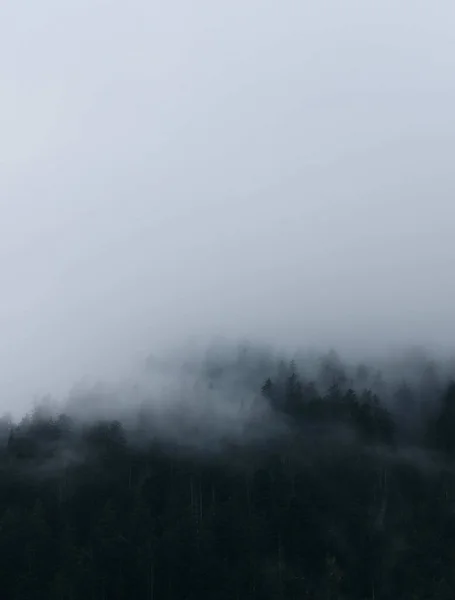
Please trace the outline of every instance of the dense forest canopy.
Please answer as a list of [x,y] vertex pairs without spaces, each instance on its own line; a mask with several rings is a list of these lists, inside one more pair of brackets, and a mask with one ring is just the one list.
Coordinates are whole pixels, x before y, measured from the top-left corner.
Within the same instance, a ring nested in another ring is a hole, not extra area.
[[0,427],[0,570],[2,600],[77,599],[217,600],[250,599],[452,599],[455,586],[455,388],[449,363],[443,365],[420,355],[394,362],[394,369],[385,370],[365,364],[344,364],[334,352],[322,357],[296,355],[293,360],[265,351],[245,347],[235,352],[223,350],[209,353],[202,362],[187,359],[176,368],[149,360],[146,379],[155,381],[159,374],[168,373],[157,389],[138,384],[76,392],[62,409],[43,404],[17,423],[5,416]]

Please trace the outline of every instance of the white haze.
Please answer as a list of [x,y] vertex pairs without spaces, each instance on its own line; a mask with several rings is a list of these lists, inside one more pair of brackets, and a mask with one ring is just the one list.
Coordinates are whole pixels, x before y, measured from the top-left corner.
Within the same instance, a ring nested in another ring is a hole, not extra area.
[[272,0],[167,2],[82,0],[77,2],[6,0],[2,3],[0,30],[0,409],[22,410],[35,395],[65,393],[76,381],[120,380],[151,351],[158,353],[189,338],[207,339],[218,335],[268,341],[281,347],[314,346],[360,352],[416,343],[451,352],[455,333],[454,157],[455,153],[455,5],[448,0],[391,2]]

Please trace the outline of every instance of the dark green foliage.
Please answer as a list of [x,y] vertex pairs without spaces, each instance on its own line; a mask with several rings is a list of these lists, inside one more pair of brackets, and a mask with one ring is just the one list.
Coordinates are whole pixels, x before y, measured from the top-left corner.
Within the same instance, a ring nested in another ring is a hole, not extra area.
[[[141,600],[251,600],[285,599],[358,600],[452,599],[455,586],[455,476],[451,465],[455,452],[455,384],[449,385],[435,409],[425,422],[415,422],[416,396],[404,385],[396,393],[398,413],[391,413],[371,390],[352,390],[346,374],[333,354],[320,366],[325,391],[319,393],[316,385],[300,376],[295,364],[281,366],[262,384],[262,395],[288,426],[289,434],[266,444],[232,443],[220,454],[180,452],[150,439],[139,446],[132,431],[125,432],[120,422],[99,422],[83,428],[64,416],[55,419],[39,412],[15,426],[5,419],[0,457],[0,583],[2,600]],[[214,365],[210,374],[215,386],[221,367]],[[371,372],[361,366],[358,378],[367,381]]]

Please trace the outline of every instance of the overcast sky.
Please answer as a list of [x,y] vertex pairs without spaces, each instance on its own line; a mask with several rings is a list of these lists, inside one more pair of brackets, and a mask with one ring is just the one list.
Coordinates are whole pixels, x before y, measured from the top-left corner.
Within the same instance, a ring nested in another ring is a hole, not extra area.
[[60,392],[82,377],[110,378],[151,350],[197,335],[261,338],[281,344],[323,344],[347,347],[416,342],[455,346],[455,3],[451,0],[312,1],[306,0],[129,0],[1,0],[0,21],[0,408],[28,400],[35,394]]

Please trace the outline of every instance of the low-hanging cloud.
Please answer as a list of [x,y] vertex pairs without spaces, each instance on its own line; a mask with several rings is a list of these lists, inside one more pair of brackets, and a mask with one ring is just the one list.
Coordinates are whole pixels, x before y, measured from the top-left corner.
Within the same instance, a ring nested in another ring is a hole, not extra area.
[[421,343],[437,352],[453,347],[453,221],[454,87],[453,4],[445,0],[433,6],[386,2],[377,5],[295,2],[282,5],[254,0],[246,6],[238,0],[222,6],[200,1],[170,5],[134,0],[130,4],[81,1],[72,7],[48,0],[36,5],[28,1],[6,5],[0,26],[0,270],[3,278],[0,305],[0,395],[3,408],[22,414],[34,396],[66,394],[75,381],[123,379],[149,351],[157,353],[193,337],[229,336],[290,348],[309,346],[361,353],[381,351],[389,345]]

